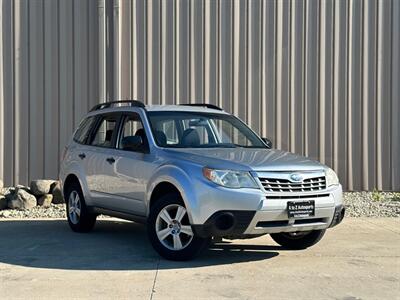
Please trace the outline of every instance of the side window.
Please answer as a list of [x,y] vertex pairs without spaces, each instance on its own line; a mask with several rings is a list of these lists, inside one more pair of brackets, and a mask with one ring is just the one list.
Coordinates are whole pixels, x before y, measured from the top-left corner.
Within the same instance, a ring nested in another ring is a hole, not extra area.
[[122,139],[126,137],[133,136],[139,136],[141,137],[144,144],[145,145],[147,145],[147,140],[145,132],[141,121],[139,115],[133,114],[126,117],[123,125],[118,146],[119,149],[122,149],[121,144]]
[[88,117],[81,122],[73,138],[75,142],[82,144],[86,144],[90,134],[92,128],[95,122],[96,117]]
[[91,145],[95,146],[106,147],[111,147],[112,145],[112,138],[116,127],[117,121],[117,117],[115,116],[105,116],[100,122],[93,139],[91,143]]

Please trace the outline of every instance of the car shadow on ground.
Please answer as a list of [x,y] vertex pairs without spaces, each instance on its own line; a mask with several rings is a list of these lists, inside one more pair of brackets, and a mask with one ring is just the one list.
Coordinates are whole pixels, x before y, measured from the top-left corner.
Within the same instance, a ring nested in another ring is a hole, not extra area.
[[156,269],[193,268],[212,265],[219,265],[271,259],[279,254],[274,250],[281,250],[279,246],[246,245],[224,242],[214,244],[199,257],[194,260],[186,262],[176,262],[160,259],[159,255],[154,251],[147,239],[145,226],[131,222],[104,219],[98,221],[93,231],[89,233],[75,233],[70,230],[66,220],[9,220],[0,222],[0,263],[24,266],[29,267],[74,270],[151,270]]

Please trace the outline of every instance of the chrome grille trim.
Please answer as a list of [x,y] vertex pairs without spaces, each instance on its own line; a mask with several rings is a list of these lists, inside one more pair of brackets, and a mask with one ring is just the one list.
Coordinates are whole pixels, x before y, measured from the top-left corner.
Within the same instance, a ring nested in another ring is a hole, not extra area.
[[263,177],[259,177],[259,179],[266,192],[314,192],[321,191],[326,189],[326,181],[325,176],[318,176],[316,177],[307,178],[300,182],[293,182],[288,179],[280,178]]

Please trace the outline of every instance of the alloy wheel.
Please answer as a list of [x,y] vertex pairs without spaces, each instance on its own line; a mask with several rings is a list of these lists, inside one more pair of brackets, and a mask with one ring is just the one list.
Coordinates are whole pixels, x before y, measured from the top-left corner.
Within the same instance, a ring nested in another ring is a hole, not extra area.
[[74,191],[72,191],[69,196],[68,203],[69,208],[68,211],[70,219],[70,221],[74,224],[78,224],[79,220],[80,220],[81,210],[81,203],[80,198],[78,192]]
[[156,233],[159,240],[163,246],[171,250],[177,251],[181,250],[185,248],[190,244],[192,240],[194,235],[189,221],[186,209],[182,206],[178,204],[172,204],[163,208],[159,213],[156,219]]

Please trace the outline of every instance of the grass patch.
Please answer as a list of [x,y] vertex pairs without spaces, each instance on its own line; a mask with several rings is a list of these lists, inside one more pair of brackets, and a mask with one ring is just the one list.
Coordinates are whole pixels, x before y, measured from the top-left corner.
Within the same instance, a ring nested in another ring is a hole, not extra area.
[[372,199],[375,201],[379,202],[384,200],[385,198],[385,196],[379,191],[375,189],[374,189],[372,193]]

